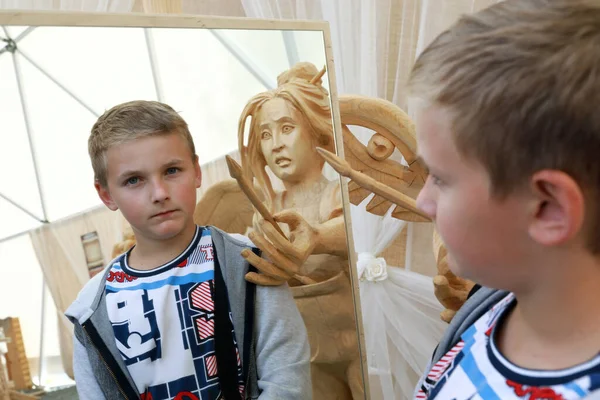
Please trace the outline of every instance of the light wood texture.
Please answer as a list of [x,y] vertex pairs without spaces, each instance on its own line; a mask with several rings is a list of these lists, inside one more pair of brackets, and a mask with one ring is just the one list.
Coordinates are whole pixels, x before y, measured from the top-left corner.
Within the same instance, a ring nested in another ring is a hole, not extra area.
[[438,271],[433,280],[434,286],[434,290],[436,297],[445,308],[441,315],[441,319],[449,323],[457,312],[467,299],[469,293],[474,286],[473,282],[457,277],[453,274],[448,265],[448,255],[446,250],[439,235],[434,230],[433,239],[433,244],[434,254],[436,258]]
[[[274,218],[266,207],[258,194],[254,190],[253,186],[243,175],[241,167],[234,159],[229,156],[226,156],[227,164],[231,175],[237,182],[241,189],[264,220],[270,223],[281,236],[287,239],[286,235],[277,223]],[[304,284],[314,284],[317,282],[310,278],[298,274],[294,274],[294,278]],[[271,261],[275,262],[278,260],[274,259]]]
[[111,258],[115,259],[114,258],[123,253],[127,251],[131,248],[136,244],[136,240],[133,231],[130,226],[126,225],[123,232],[123,240],[115,244],[112,251]]
[[212,185],[208,188],[199,200],[196,206],[194,214],[194,220],[197,225],[203,226],[212,225],[226,232],[231,233],[246,234],[248,227],[252,226],[252,220],[254,213],[254,209],[243,192],[235,179],[228,179]]
[[368,143],[367,150],[369,155],[374,159],[378,161],[382,161],[386,159],[391,156],[395,149],[394,144],[388,139],[384,136],[376,132],[371,138]]
[[[350,196],[347,179],[340,179],[340,184],[345,225],[348,257],[350,263],[349,274],[352,286],[352,295],[360,355],[359,364],[361,380],[354,383],[356,386],[361,384],[364,388],[364,395],[367,400],[371,398],[369,386],[368,371],[367,354],[360,296],[359,281],[357,269],[357,254],[354,245],[354,240],[350,204]],[[323,30],[327,63],[328,79],[330,84],[329,91],[333,123],[333,132],[335,143],[335,150],[337,155],[343,159],[346,158],[342,130],[342,121],[340,113],[340,103],[337,91],[337,81],[330,28]]]
[[227,165],[230,173],[230,176],[236,180],[241,189],[248,198],[252,204],[262,217],[265,220],[271,224],[276,230],[279,233],[284,237],[286,236],[273,217],[263,202],[265,200],[260,198],[258,194],[254,191],[253,186],[243,175],[241,167],[234,159],[229,156],[226,156]]
[[25,350],[19,319],[10,317],[5,319],[0,319],[0,326],[3,330],[6,337],[10,338],[10,341],[6,343],[7,347],[7,351],[6,356],[8,377],[14,384],[14,389],[19,390],[32,388],[33,384],[31,378],[27,356]]
[[155,14],[182,14],[182,4],[181,0],[142,0],[142,5],[144,13]]
[[0,25],[31,26],[63,26],[132,27],[165,28],[193,28],[216,29],[253,29],[276,30],[293,30],[328,31],[329,27],[327,23],[322,21],[278,20],[256,19],[249,18],[163,14],[126,14],[44,11],[0,10]]
[[[398,218],[416,222],[431,221],[427,215],[417,208],[415,200],[407,195],[388,186],[372,178],[368,175],[352,169],[348,163],[334,154],[323,149],[318,149],[319,152],[328,163],[341,175],[349,178],[359,186],[376,194],[374,200],[370,202],[371,207],[367,207],[367,211],[375,211],[375,207],[382,203],[385,203],[386,200],[397,205],[416,215],[407,214],[406,218]],[[375,213],[382,216],[389,208],[389,205],[385,210],[383,214]],[[378,199],[383,198],[383,200]]]
[[[360,183],[353,179],[349,186],[351,203],[357,205],[373,192],[377,195],[367,206],[367,211],[382,216],[395,204],[393,213],[396,218],[413,222],[422,222],[430,219],[417,209],[414,202],[396,193],[397,191],[414,200],[425,181],[427,174],[423,165],[416,157],[416,142],[413,123],[399,107],[386,100],[352,95],[345,95],[340,98],[340,113],[345,125],[360,126],[375,131],[367,147],[357,140],[347,126],[343,126],[343,136],[346,153],[345,161],[350,165],[351,169],[364,174],[373,179],[367,179],[362,175],[356,176],[362,178]],[[409,166],[406,166],[392,159],[391,154],[397,149]],[[393,192],[383,187],[396,190]],[[373,191],[377,186],[379,190]]]
[[[2,350],[0,348],[0,400],[10,400],[9,394],[9,390],[7,370],[4,365],[5,356]],[[7,337],[0,333],[0,343],[6,343],[10,341],[10,338]]]

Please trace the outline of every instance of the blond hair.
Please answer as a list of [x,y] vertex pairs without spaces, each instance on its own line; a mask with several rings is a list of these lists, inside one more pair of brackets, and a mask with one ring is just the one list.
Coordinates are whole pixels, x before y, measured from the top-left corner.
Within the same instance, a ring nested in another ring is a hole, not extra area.
[[464,16],[455,24],[436,38],[418,58],[413,68],[409,83],[410,95],[447,109],[452,117],[453,139],[462,155],[481,163],[489,172],[494,196],[503,197],[522,187],[534,173],[543,169],[559,170],[568,174],[580,185],[586,197],[586,219],[590,225],[589,249],[600,254],[600,161],[600,46],[600,0],[506,0],[475,14]]
[[88,150],[96,180],[103,186],[107,187],[107,176],[106,153],[109,148],[135,139],[151,136],[175,133],[180,135],[186,142],[194,159],[196,157],[195,146],[186,122],[173,108],[166,104],[154,101],[147,101],[137,100],[120,104],[113,107],[100,116],[92,128],[88,143]]
[[[266,102],[272,99],[279,98],[283,99],[298,110],[311,128],[311,136],[316,146],[322,147],[330,151],[334,151],[334,140],[328,91],[322,85],[321,74],[313,64],[303,62],[295,65],[291,69],[280,74],[278,78],[278,87],[272,90],[257,94],[248,101],[239,119],[238,132],[239,147],[241,151],[242,165],[245,174],[252,182],[255,177],[263,192],[268,203],[272,204],[275,194],[269,177],[265,169],[267,163],[260,146],[261,139],[256,118],[255,117]],[[248,148],[244,147],[244,137],[246,121],[251,116],[251,122],[248,134]]]

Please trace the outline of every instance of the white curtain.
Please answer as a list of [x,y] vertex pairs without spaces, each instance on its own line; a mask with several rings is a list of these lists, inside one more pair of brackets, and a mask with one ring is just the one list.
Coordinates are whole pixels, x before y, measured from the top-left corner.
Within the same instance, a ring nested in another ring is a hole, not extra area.
[[119,13],[132,11],[134,0],[0,0],[0,9],[40,10],[80,11],[91,12],[108,12]]

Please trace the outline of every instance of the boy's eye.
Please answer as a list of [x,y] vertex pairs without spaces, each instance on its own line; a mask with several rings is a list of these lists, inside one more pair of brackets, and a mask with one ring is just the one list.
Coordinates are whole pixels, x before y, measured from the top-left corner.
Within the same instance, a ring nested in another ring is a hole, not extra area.
[[434,175],[429,175],[430,179],[431,179],[433,184],[437,186],[440,186],[442,184],[442,180],[436,176]]
[[179,170],[179,168],[173,167],[167,169],[167,174],[174,174],[178,172]]
[[126,184],[129,185],[134,185],[138,183],[139,182],[139,178],[137,177],[131,177],[127,179]]

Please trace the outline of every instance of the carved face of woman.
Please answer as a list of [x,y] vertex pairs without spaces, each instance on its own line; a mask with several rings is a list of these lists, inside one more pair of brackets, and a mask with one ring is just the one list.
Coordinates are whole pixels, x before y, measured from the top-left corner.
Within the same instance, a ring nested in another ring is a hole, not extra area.
[[323,166],[323,160],[317,152],[311,132],[312,127],[300,112],[293,106],[283,99],[275,98],[265,102],[260,109],[256,116],[257,132],[260,136],[260,145],[267,164],[278,178],[285,182],[297,183],[314,174],[321,174]]

